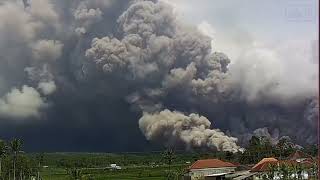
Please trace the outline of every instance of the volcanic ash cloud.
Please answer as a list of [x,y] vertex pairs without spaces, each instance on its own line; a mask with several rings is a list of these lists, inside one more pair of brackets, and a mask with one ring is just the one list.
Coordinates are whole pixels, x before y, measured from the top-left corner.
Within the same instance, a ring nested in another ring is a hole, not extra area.
[[206,117],[193,113],[186,115],[180,112],[172,111],[165,109],[163,111],[151,114],[152,113],[144,113],[142,117],[140,118],[139,123],[140,128],[145,135],[148,140],[164,140],[168,145],[177,143],[182,142],[188,149],[199,148],[205,148],[223,151],[237,152],[241,148],[236,144],[237,138],[227,136],[222,132],[218,129],[210,129],[211,123]]
[[40,115],[41,109],[45,108],[47,105],[45,101],[41,96],[39,92],[33,88],[27,86],[23,86],[21,90],[16,88],[14,88],[2,98],[0,98],[0,117],[6,117],[10,118],[19,119],[34,117],[39,117]]
[[[254,130],[265,127],[272,132],[279,130],[273,138],[288,135],[303,143],[316,143],[316,121],[318,117],[319,104],[315,97],[318,90],[315,86],[318,77],[315,44],[310,52],[308,47],[299,43],[287,42],[276,47],[245,46],[237,59],[229,59],[227,55],[233,51],[217,52],[211,38],[198,31],[196,27],[187,26],[177,19],[172,7],[160,1],[134,0],[80,0],[72,1],[50,0],[0,0],[0,42],[0,122],[14,119],[31,120],[41,115],[43,107],[51,108],[45,116],[51,124],[60,124],[59,119],[67,124],[79,124],[79,118],[93,126],[98,121],[118,122],[119,113],[125,111],[127,115],[140,114],[139,127],[147,139],[167,145],[182,145],[188,149],[203,148],[234,152],[239,149],[238,145],[256,133],[268,135],[265,129],[254,132]],[[232,47],[250,43],[253,39],[240,36],[244,41]],[[115,107],[119,107],[117,111],[106,111]],[[132,119],[128,118],[124,124],[128,125]],[[214,120],[213,128],[209,120]],[[210,28],[206,24],[202,29]],[[300,46],[307,47],[304,51]]]

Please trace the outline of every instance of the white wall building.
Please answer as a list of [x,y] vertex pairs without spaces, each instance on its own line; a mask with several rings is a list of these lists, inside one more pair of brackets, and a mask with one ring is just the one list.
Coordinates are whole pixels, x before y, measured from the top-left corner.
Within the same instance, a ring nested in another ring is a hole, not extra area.
[[225,175],[235,172],[236,166],[233,164],[229,162],[225,162],[218,159],[207,159],[205,160],[199,160],[192,164],[189,169],[188,171],[189,172],[184,175],[184,180],[198,180],[199,178],[203,178],[206,180],[216,180],[225,179]]

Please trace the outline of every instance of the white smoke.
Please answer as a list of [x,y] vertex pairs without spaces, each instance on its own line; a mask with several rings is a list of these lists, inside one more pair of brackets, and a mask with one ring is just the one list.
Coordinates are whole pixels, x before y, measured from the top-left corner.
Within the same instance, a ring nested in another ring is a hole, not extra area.
[[[95,63],[99,71],[104,72],[106,76],[120,79],[129,88],[133,86],[136,90],[127,96],[127,100],[141,110],[147,113],[159,112],[167,107],[163,102],[168,94],[175,94],[175,98],[182,101],[178,104],[170,105],[177,109],[185,107],[181,103],[188,104],[185,106],[201,106],[205,109],[201,104],[207,104],[214,107],[234,102],[239,103],[247,103],[260,111],[259,106],[271,104],[278,106],[292,106],[300,104],[313,97],[317,89],[311,85],[315,80],[316,71],[309,71],[308,75],[298,76],[294,72],[299,67],[300,61],[311,62],[309,58],[304,56],[305,52],[298,51],[286,57],[287,52],[285,46],[272,48],[257,45],[253,45],[239,56],[238,60],[228,65],[231,61],[225,54],[213,51],[211,39],[193,28],[183,25],[176,20],[172,9],[160,2],[155,3],[148,1],[136,1],[118,19],[120,37],[107,37],[93,39],[91,46],[86,52],[86,57]],[[284,122],[288,121],[271,110],[272,115],[262,112],[255,118],[267,123],[266,119],[278,119]],[[310,69],[314,66],[308,63],[300,68]],[[289,75],[296,76],[295,82],[291,80]],[[288,57],[293,64],[288,66]],[[212,37],[213,31],[206,31]],[[254,123],[254,117],[248,124]],[[147,128],[143,133],[148,134]],[[294,87],[297,83],[300,87]],[[138,83],[139,87],[135,87]],[[193,145],[185,143],[189,146]]]
[[237,139],[226,135],[218,129],[210,129],[211,123],[206,117],[197,115],[193,113],[187,116],[180,112],[172,111],[166,109],[160,112],[152,114],[148,113],[144,113],[139,122],[139,126],[143,133],[144,133],[148,140],[158,140],[165,139],[166,142],[170,144],[171,143],[183,142],[189,149],[196,148],[205,148],[212,149],[221,151],[225,151],[236,152],[241,148],[236,145]]
[[279,139],[279,132],[280,131],[276,130],[271,134],[269,132],[268,128],[266,127],[263,128],[259,128],[255,130],[254,129],[253,136],[259,137],[263,137],[267,139],[272,145],[276,145],[278,143]]
[[[307,43],[292,41],[271,48],[257,45],[246,50],[235,62],[236,63],[230,65],[230,76],[233,81],[241,90],[243,97],[250,103],[274,103],[288,105],[298,104],[306,99],[311,98],[319,91],[315,85],[318,81],[318,72],[314,65],[314,61],[312,57],[315,52],[311,51],[311,43]],[[304,72],[301,74],[296,72]]]
[[[212,45],[216,51],[222,51],[227,54],[232,60],[229,66],[230,79],[233,81],[234,85],[233,89],[239,90],[242,98],[250,104],[278,104],[288,106],[296,105],[301,103],[307,99],[314,97],[318,90],[316,85],[318,81],[318,70],[315,65],[318,64],[318,47],[317,49],[318,40],[311,41],[309,40],[299,40],[299,37],[281,42],[271,43],[266,40],[260,40],[258,36],[253,38],[254,33],[244,31],[240,29],[235,29],[233,34],[228,34],[221,29],[217,28],[205,21],[198,25],[198,29],[203,33],[212,38]],[[237,28],[237,23],[234,27]]]
[[24,69],[27,74],[28,74],[28,78],[33,82],[37,83],[38,84],[37,88],[41,90],[41,92],[45,95],[49,95],[55,92],[57,88],[55,83],[53,74],[50,72],[48,64],[43,64],[43,66],[37,67],[27,67]]
[[87,32],[87,28],[89,28],[92,24],[102,20],[102,13],[100,9],[99,8],[95,9],[91,8],[90,10],[85,3],[81,3],[78,8],[75,10],[74,15],[76,21],[78,26],[75,31],[80,34],[84,34]]
[[38,118],[40,115],[41,109],[45,108],[47,105],[40,95],[34,88],[26,86],[23,86],[21,90],[16,88],[14,88],[8,93],[0,99],[0,116],[4,117],[15,118],[28,118],[33,117]]
[[40,60],[49,62],[57,59],[61,56],[62,52],[63,45],[60,41],[48,40],[40,40],[36,42],[32,47],[33,56],[34,60]]
[[59,22],[59,16],[55,10],[51,0],[30,0],[30,4],[28,9],[26,9],[26,13],[29,13],[35,21],[41,22],[42,23],[41,27],[43,28],[47,28],[49,26],[56,28],[54,29],[59,29],[61,26]]
[[[91,46],[86,52],[86,57],[94,62],[100,70],[110,77],[116,77],[125,81],[127,85],[143,82],[140,88],[135,92],[128,95],[127,100],[141,108],[140,110],[145,111],[144,115],[140,120],[140,127],[148,139],[155,140],[154,135],[170,140],[177,138],[181,141],[190,149],[194,147],[204,147],[233,152],[240,148],[236,144],[236,139],[232,137],[228,137],[218,129],[210,130],[210,121],[203,117],[199,117],[192,113],[189,118],[176,112],[171,112],[164,110],[160,112],[160,117],[148,114],[154,111],[157,111],[164,107],[161,100],[166,94],[175,91],[180,91],[184,94],[187,93],[193,96],[202,98],[207,97],[212,102],[217,102],[221,100],[221,93],[227,91],[224,83],[227,66],[230,61],[223,53],[215,53],[211,54],[211,48],[210,39],[191,28],[181,26],[176,21],[172,13],[171,9],[162,3],[155,3],[148,1],[138,1],[130,6],[118,19],[119,26],[119,30],[123,35],[122,39],[107,37],[93,39]],[[167,119],[161,120],[164,114],[173,116],[172,118],[168,117],[171,124],[164,127],[160,124]],[[182,122],[194,121],[189,124],[182,124],[180,128],[176,126]],[[178,130],[183,127],[188,128],[184,130]],[[176,119],[173,114],[178,114]],[[156,128],[155,133],[152,128]],[[201,135],[201,131],[206,131],[202,134]]]
[[[63,45],[60,40],[56,40],[48,36],[55,36],[61,27],[58,14],[55,10],[51,0],[34,0],[30,1],[23,1],[23,5],[21,1],[3,1],[0,6],[0,35],[0,52],[2,55],[0,59],[1,72],[0,75],[4,79],[2,83],[3,88],[2,92],[12,89],[0,99],[0,111],[1,117],[5,117],[14,119],[39,118],[43,108],[47,107],[47,103],[37,90],[33,87],[35,82],[43,95],[48,95],[54,92],[56,87],[50,65],[62,55]],[[24,82],[21,79],[28,79],[33,82],[31,84]],[[14,88],[21,85],[22,89]]]
[[50,81],[48,82],[41,82],[38,84],[38,88],[41,90],[44,95],[49,95],[55,92],[56,90],[56,85],[54,81]]

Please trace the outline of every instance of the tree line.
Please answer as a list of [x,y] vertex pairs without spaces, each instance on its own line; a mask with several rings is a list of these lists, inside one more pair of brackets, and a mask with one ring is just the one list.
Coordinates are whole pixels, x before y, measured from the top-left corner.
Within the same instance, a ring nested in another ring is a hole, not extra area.
[[[3,180],[23,180],[30,179],[33,177],[37,177],[37,174],[39,174],[39,166],[37,166],[35,161],[31,159],[27,156],[26,155],[22,149],[23,145],[23,144],[22,140],[15,138],[10,141],[8,141],[0,140],[0,179]],[[38,179],[39,180],[39,176]]]

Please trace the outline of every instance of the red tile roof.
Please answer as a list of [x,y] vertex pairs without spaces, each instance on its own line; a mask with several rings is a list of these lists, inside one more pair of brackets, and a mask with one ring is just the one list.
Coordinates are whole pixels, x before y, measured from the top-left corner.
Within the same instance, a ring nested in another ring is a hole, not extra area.
[[232,167],[236,167],[235,165],[229,162],[225,162],[221,160],[217,159],[206,159],[204,160],[199,160],[195,162],[191,165],[189,169],[200,169],[211,168],[215,168]]
[[257,164],[249,171],[254,172],[263,172],[268,171],[270,170],[270,166],[273,165],[279,166],[284,165],[291,166],[295,166],[299,164],[306,167],[312,167],[312,162],[306,161],[300,162],[300,163],[294,160],[283,160],[279,161],[273,158],[265,158],[262,160]]
[[238,167],[239,166],[242,164],[238,162],[230,162],[233,164]]
[[278,162],[278,165],[288,165],[286,166],[298,165],[299,163],[297,161],[293,160],[282,160]]
[[249,171],[254,172],[263,172],[268,171],[271,165],[275,165],[278,163],[276,162],[267,162],[260,164],[254,168],[253,168]]
[[264,158],[254,166],[251,168],[251,172],[256,172],[267,171],[269,169],[270,165],[275,164],[279,161],[278,160],[274,158]]
[[309,168],[313,166],[313,164],[314,166],[316,162],[309,158],[306,159],[301,162],[296,162],[299,164],[305,167]]
[[312,163],[310,164],[316,163],[316,160],[315,160],[311,158],[306,158],[306,159],[302,161],[305,163]]

